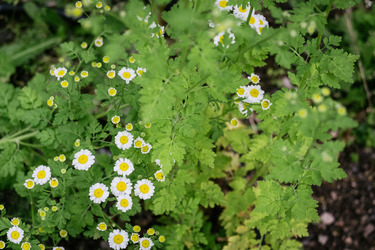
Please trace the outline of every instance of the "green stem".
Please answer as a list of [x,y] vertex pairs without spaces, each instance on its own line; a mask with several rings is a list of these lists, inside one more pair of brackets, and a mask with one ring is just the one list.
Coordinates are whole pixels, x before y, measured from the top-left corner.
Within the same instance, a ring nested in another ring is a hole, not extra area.
[[252,15],[253,10],[254,10],[253,6],[251,6],[250,11],[246,20],[246,23],[249,24],[250,19]]
[[[112,106],[105,111],[101,113],[96,115],[95,118],[98,119],[99,119],[107,115],[113,108],[113,106]],[[128,106],[128,104],[124,104],[120,106],[119,109],[120,109],[124,108]]]
[[265,235],[262,235],[260,241],[258,248],[258,250],[261,250],[262,248],[262,244],[264,236]]
[[[16,137],[13,136],[15,135],[13,135],[9,137],[5,137],[0,140],[0,144],[6,143],[9,142],[19,142],[24,139],[27,139],[33,137],[38,133],[40,132],[38,131],[33,131],[33,132]],[[15,133],[18,134],[19,134],[19,132]]]
[[32,222],[32,223],[33,228],[35,224],[34,211],[34,205],[32,197],[30,190],[28,190],[28,192],[30,199],[31,212]]
[[[333,4],[334,0],[330,0],[330,2],[326,9],[324,13],[325,13],[325,20],[327,23],[328,16]],[[321,48],[320,47],[321,42],[324,29],[324,28],[319,32],[317,40],[317,49]]]

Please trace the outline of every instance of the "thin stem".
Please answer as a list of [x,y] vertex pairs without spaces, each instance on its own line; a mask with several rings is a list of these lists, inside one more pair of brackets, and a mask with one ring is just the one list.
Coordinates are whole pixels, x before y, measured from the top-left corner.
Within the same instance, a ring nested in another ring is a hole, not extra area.
[[32,225],[33,227],[35,223],[34,212],[34,205],[32,197],[30,190],[28,190],[28,192],[30,200],[31,212],[32,221]]
[[260,244],[259,242],[258,250],[261,250],[262,248],[262,244],[264,236],[265,235],[261,235]]
[[[324,13],[325,13],[325,20],[327,23],[328,16],[333,4],[334,0],[330,0],[330,2],[326,9]],[[317,49],[321,48],[320,47],[321,42],[323,33],[324,32],[324,28],[319,32],[317,40]]]

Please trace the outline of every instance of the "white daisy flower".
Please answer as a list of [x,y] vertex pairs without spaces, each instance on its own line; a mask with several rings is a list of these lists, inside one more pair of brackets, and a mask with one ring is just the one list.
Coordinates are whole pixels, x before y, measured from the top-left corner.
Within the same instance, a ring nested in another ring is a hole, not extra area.
[[140,148],[145,144],[144,140],[140,137],[137,137],[134,141],[134,147],[136,148]]
[[19,226],[20,222],[20,219],[16,217],[11,220],[11,224],[14,226]]
[[237,89],[237,93],[238,97],[245,98],[247,93],[248,93],[248,87],[246,86],[241,86],[239,87],[241,88]]
[[152,148],[152,147],[149,143],[145,143],[141,148],[141,153],[144,154],[148,154]]
[[135,64],[135,60],[133,56],[132,55],[129,59],[129,62],[133,64],[134,62]]
[[51,68],[50,70],[50,74],[51,76],[55,76],[55,72],[56,68]]
[[113,97],[114,96],[117,94],[117,90],[114,88],[112,87],[108,89],[108,94]]
[[261,106],[263,110],[265,110],[269,109],[272,104],[268,99],[263,99],[261,102]]
[[247,97],[244,101],[244,102],[251,103],[259,103],[263,98],[263,96],[264,92],[259,85],[250,85],[248,89]]
[[97,226],[97,230],[102,231],[106,231],[107,230],[107,226],[105,222],[100,222]]
[[221,11],[225,10],[228,11],[232,10],[232,6],[227,5],[228,1],[226,0],[216,0],[215,4]]
[[111,118],[111,122],[114,124],[118,124],[120,121],[120,117],[118,116],[114,116]]
[[52,188],[56,188],[57,187],[59,183],[57,179],[58,178],[52,178],[49,183]]
[[124,177],[116,177],[112,180],[111,184],[111,188],[110,186],[111,191],[115,196],[126,195],[130,195],[132,188],[132,184],[130,180],[128,178]]
[[132,146],[133,140],[133,135],[126,131],[121,131],[123,132],[118,132],[118,133],[115,137],[115,144],[116,144],[118,148],[123,150],[128,149]]
[[28,180],[25,180],[24,186],[29,189],[31,189],[35,186],[35,182],[31,179],[26,179]]
[[123,230],[114,229],[113,232],[110,233],[108,239],[109,244],[111,248],[117,250],[121,249],[125,249],[127,246],[129,241],[129,237],[127,232]]
[[127,68],[123,67],[118,73],[118,74],[122,79],[126,81],[126,84],[129,84],[130,81],[136,77],[135,71],[133,69],[129,68]]
[[115,70],[110,70],[106,73],[108,74],[106,74],[109,79],[113,79],[114,78],[116,73]]
[[247,78],[252,81],[254,84],[258,84],[260,80],[260,77],[257,75],[253,73],[250,74],[252,75]]
[[120,158],[115,162],[114,171],[116,172],[120,175],[125,176],[130,175],[134,170],[134,166],[132,162],[129,159],[125,158]]
[[147,68],[142,68],[138,67],[136,71],[136,72],[138,76],[142,76],[143,73],[148,71],[145,69]]
[[28,242],[23,242],[21,245],[21,249],[23,250],[27,250],[31,249],[31,244]]
[[[219,43],[224,47],[225,46],[223,42],[224,37],[225,33],[226,32],[220,32],[219,34],[214,37],[214,43],[216,47],[217,45],[218,47]],[[230,29],[228,29],[227,32],[229,35],[229,37],[231,41],[230,43],[233,44],[235,43],[235,37],[233,33],[232,34]],[[230,46],[228,45],[225,47],[227,48]]]
[[88,75],[88,71],[82,71],[80,74],[82,78],[87,78],[89,74]]
[[130,238],[133,243],[138,243],[139,241],[139,234],[137,233],[132,233],[131,237]]
[[7,232],[7,236],[8,240],[16,244],[18,244],[22,241],[24,234],[24,232],[21,228],[17,226],[12,226]]
[[54,249],[52,250],[65,250],[65,248],[64,247],[57,246],[52,248]]
[[37,184],[42,185],[48,182],[51,177],[51,172],[49,167],[48,166],[40,165],[33,171],[32,177],[34,178],[34,182]]
[[54,70],[55,76],[56,76],[59,81],[60,79],[60,78],[64,77],[67,71],[68,70],[64,67],[59,67],[61,68],[58,68]]
[[142,250],[150,250],[154,244],[153,243],[151,239],[149,238],[143,237],[139,239],[140,247],[139,249]]
[[132,200],[130,196],[128,195],[121,195],[117,197],[117,201],[116,205],[117,209],[123,212],[125,212],[131,209],[132,207]]
[[158,170],[160,171],[155,172],[154,177],[155,175],[156,180],[160,182],[164,182],[165,180],[165,176],[162,170]]
[[60,81],[62,82],[60,83],[63,88],[67,88],[69,86],[69,82],[66,80],[62,80],[64,81]]
[[155,188],[151,181],[147,179],[141,179],[143,180],[138,180],[134,187],[134,191],[135,195],[142,199],[146,200],[151,198],[153,196]]
[[97,183],[93,185],[92,185],[89,190],[89,194],[90,200],[91,200],[95,203],[100,203],[105,202],[105,201],[108,197],[109,196],[108,187],[101,183]]
[[95,46],[100,47],[102,47],[103,43],[103,38],[102,37],[98,37],[95,41],[95,43],[94,41]]
[[[239,19],[243,21],[246,21],[249,13],[250,11],[250,5],[249,3],[246,7],[238,6],[239,5],[234,6],[233,11],[234,16]],[[254,11],[253,12],[254,14]]]
[[133,130],[133,126],[132,123],[128,123],[128,125],[127,123],[125,127],[126,129],[126,130],[130,132],[131,131]]
[[85,149],[81,149],[81,150],[77,152],[74,156],[74,158],[72,164],[73,164],[75,169],[81,170],[85,170],[87,171],[95,162],[95,157],[89,150]]

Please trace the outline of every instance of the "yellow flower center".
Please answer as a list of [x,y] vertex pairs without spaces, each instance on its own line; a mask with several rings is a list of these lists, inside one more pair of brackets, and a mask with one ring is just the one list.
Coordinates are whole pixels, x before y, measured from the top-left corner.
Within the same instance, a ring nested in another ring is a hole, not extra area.
[[120,118],[119,117],[115,117],[112,119],[113,123],[117,124],[119,122]]
[[163,243],[165,240],[165,235],[164,237],[163,235],[159,237],[159,242]]
[[32,180],[29,180],[26,184],[28,188],[32,188],[34,183],[33,182]]
[[243,95],[245,91],[243,88],[239,88],[241,89],[238,89],[238,93],[239,95]]
[[141,75],[145,72],[143,70],[139,70],[138,73],[140,75]]
[[244,13],[248,10],[245,8],[244,10],[241,5],[238,10],[243,13]]
[[158,172],[156,175],[156,177],[158,180],[162,180],[164,176],[162,172]]
[[83,77],[87,77],[88,75],[88,73],[86,72],[82,72],[81,75]]
[[125,78],[130,78],[131,74],[129,72],[125,72],[121,75]]
[[148,240],[143,240],[141,244],[142,244],[142,247],[147,248],[150,244]]
[[104,63],[108,63],[109,62],[109,58],[110,57],[107,56],[103,57],[103,61]]
[[137,146],[138,148],[142,146],[142,141],[136,141],[135,144],[136,148]]
[[104,191],[100,188],[96,189],[94,192],[94,196],[97,198],[103,197],[102,196],[104,193]]
[[45,178],[46,174],[47,173],[43,170],[42,170],[37,173],[37,177],[38,179],[42,179]]
[[17,240],[18,239],[20,235],[19,232],[15,231],[14,230],[11,234],[11,238]]
[[50,100],[50,98],[47,102],[48,107],[49,106],[52,106],[53,104],[53,100]]
[[262,32],[263,27],[260,27],[259,29],[259,33],[263,33]]
[[104,223],[100,223],[98,227],[99,227],[100,230],[106,230],[107,228],[106,224]]
[[125,208],[128,207],[129,203],[127,199],[123,199],[120,201],[120,205]]
[[0,241],[0,247],[1,249],[5,248],[5,243],[2,241]]
[[263,25],[263,22],[260,18],[259,21],[260,25]]
[[124,162],[120,164],[119,168],[123,171],[124,171],[128,170],[129,166],[127,163]]
[[109,72],[108,75],[109,78],[113,78],[115,73],[113,72]]
[[113,241],[117,244],[121,244],[123,241],[123,236],[119,234],[118,234],[114,236]]
[[67,86],[68,88],[68,83],[69,85],[68,81],[65,80],[61,82],[62,87],[66,88]]
[[26,242],[24,243],[23,243],[21,247],[23,250],[27,250],[31,249],[31,247],[30,243]]
[[143,147],[142,148],[142,152],[147,152],[149,148],[147,145]]
[[224,36],[223,34],[219,39],[219,42],[223,44],[223,40]]
[[227,1],[220,1],[219,4],[220,7],[225,8],[227,5]]
[[15,226],[18,226],[20,222],[19,219],[16,218],[12,220],[11,224]]
[[127,186],[125,182],[121,181],[119,182],[118,182],[116,186],[117,190],[121,191],[122,192],[126,190]]
[[132,130],[133,126],[131,124],[127,124],[126,127],[127,130]]
[[251,81],[255,83],[258,82],[259,78],[255,76],[253,76],[252,78],[251,76]]
[[113,96],[116,94],[116,90],[114,89],[110,89],[109,92],[110,95]]
[[133,230],[136,232],[140,232],[141,228],[141,227],[137,225],[133,227]]
[[151,228],[147,230],[147,234],[152,235],[154,235],[155,231],[153,228]]
[[250,95],[255,98],[259,95],[259,91],[257,89],[253,89],[251,90],[250,91]]
[[149,191],[149,186],[146,184],[142,184],[139,189],[140,189],[140,191],[144,194],[148,193]]
[[232,120],[232,122],[231,122],[233,126],[237,126],[238,124],[237,120]]
[[133,234],[131,237],[132,241],[136,242],[137,241],[139,240],[139,236],[137,234]]
[[135,62],[135,59],[132,57],[130,57],[129,60],[132,64],[133,63]]
[[58,72],[58,76],[62,77],[63,76],[64,76],[65,71],[61,70]]
[[58,182],[57,179],[53,179],[50,184],[51,184],[52,187],[57,187],[58,186]]
[[78,161],[80,164],[85,164],[88,160],[88,156],[87,156],[83,154],[84,155],[79,156]]
[[121,136],[120,141],[121,144],[126,144],[128,141],[128,137],[126,136]]
[[262,107],[265,108],[269,107],[269,103],[267,101],[263,101],[265,102],[262,102]]

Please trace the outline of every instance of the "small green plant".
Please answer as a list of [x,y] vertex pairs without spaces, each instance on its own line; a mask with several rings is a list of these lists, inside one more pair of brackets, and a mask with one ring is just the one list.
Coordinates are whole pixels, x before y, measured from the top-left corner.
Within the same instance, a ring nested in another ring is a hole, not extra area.
[[[1,207],[0,235],[6,235],[0,246],[16,249],[45,248],[62,249],[65,241],[75,237],[102,238],[114,249],[148,249],[155,248],[178,249],[251,249],[255,248],[292,249],[301,247],[301,243],[291,238],[307,236],[307,225],[318,220],[317,203],[312,197],[312,186],[344,178],[345,174],[336,159],[345,144],[332,135],[355,126],[355,122],[347,116],[345,107],[331,98],[331,91],[352,82],[353,66],[357,57],[338,48],[342,37],[324,35],[328,15],[333,7],[344,9],[354,5],[355,1],[334,0],[328,1],[290,2],[287,11],[278,6],[285,0],[269,1],[224,0],[220,1],[181,0],[176,3],[166,0],[153,0],[148,4],[135,0],[112,6],[106,2],[88,0],[65,6],[67,15],[85,17],[78,20],[82,27],[80,39],[63,42],[56,50],[61,59],[42,73],[37,73],[24,88],[15,87],[8,83],[0,85],[1,130],[0,149],[0,174],[4,186],[12,185],[19,196],[28,200],[29,213],[20,218],[7,209],[6,200]],[[292,86],[272,93],[259,72],[268,56],[273,56],[277,64],[286,69]],[[216,206],[224,207],[219,217],[223,231],[211,234],[211,225],[202,208],[212,208]],[[141,228],[134,218],[145,211],[155,216],[157,223]],[[226,238],[223,243],[215,240],[219,235]],[[226,183],[225,191],[220,182]]]

